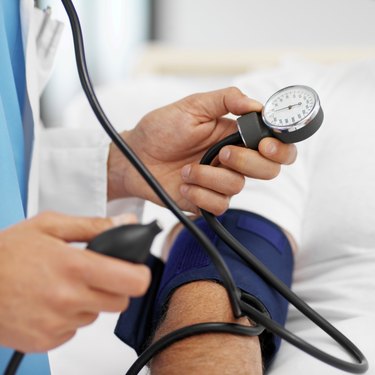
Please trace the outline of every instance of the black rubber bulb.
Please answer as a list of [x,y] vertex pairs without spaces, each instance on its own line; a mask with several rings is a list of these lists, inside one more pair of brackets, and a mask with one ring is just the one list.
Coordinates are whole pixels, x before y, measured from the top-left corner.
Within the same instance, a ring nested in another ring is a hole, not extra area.
[[153,241],[156,235],[162,231],[156,220],[148,224],[132,224],[119,226],[111,229],[100,234],[88,243],[87,248],[95,252],[127,261],[135,263],[145,263],[150,253],[150,249]]

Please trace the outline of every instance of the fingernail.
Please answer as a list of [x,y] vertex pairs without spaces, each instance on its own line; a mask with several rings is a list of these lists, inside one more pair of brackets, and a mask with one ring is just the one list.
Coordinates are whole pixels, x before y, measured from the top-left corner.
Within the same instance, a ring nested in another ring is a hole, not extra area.
[[180,186],[180,190],[182,195],[186,195],[189,189],[189,186],[184,184]]
[[266,152],[271,155],[276,153],[277,149],[277,148],[274,142],[270,142],[266,147]]
[[220,153],[220,159],[224,161],[225,161],[229,160],[231,153],[230,149],[224,148],[226,149],[223,149]]
[[250,98],[249,98],[252,102],[253,106],[257,109],[261,109],[263,108],[263,104],[260,102],[254,99]]
[[182,174],[183,179],[188,179],[189,175],[190,175],[191,169],[192,168],[191,165],[187,165],[183,167],[181,172]]
[[118,226],[126,224],[134,224],[138,222],[137,216],[135,214],[131,214],[127,213],[128,214],[121,214],[110,218],[114,226]]

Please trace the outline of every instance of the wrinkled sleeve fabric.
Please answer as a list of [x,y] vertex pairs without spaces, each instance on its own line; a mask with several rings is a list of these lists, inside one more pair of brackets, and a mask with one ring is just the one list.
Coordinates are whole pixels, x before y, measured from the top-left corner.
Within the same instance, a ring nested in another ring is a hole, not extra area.
[[140,216],[143,208],[143,201],[139,199],[123,199],[107,204],[107,163],[110,140],[101,129],[91,129],[85,128],[81,129],[61,127],[61,128],[44,129],[40,135],[40,165],[39,210],[55,210],[68,214],[90,216],[103,216],[126,212],[132,212]]

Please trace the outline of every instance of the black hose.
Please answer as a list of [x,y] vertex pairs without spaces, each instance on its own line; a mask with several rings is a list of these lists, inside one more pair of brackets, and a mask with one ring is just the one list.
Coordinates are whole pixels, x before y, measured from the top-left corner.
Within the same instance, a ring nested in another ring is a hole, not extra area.
[[[359,363],[352,363],[342,360],[322,351],[303,340],[272,320],[263,312],[240,300],[241,293],[235,284],[232,275],[220,254],[202,231],[183,213],[150,172],[131,149],[124,141],[108,120],[96,96],[88,73],[84,50],[83,38],[79,20],[71,0],[62,0],[71,24],[78,72],[84,92],[97,118],[106,132],[119,149],[143,177],[161,200],[199,241],[210,257],[217,268],[223,279],[223,284],[228,294],[234,317],[238,318],[244,314],[258,324],[254,327],[249,327],[236,324],[224,323],[203,323],[185,327],[170,333],[159,340],[145,350],[129,370],[127,374],[137,374],[148,361],[156,354],[170,345],[187,337],[194,335],[206,333],[227,333],[251,336],[261,333],[265,328],[318,359],[332,366],[351,373],[364,373],[368,368],[367,360],[358,348],[346,337],[296,295],[283,283],[277,278],[254,256],[228,232],[214,216],[206,211],[202,210],[202,214],[212,228],[219,236],[226,243],[249,264],[251,268],[261,276],[292,304],[327,333],[351,355]],[[209,149],[202,159],[201,164],[210,164],[224,145],[241,143],[241,138],[238,132],[227,137]],[[15,351],[4,375],[14,375],[23,357],[23,353]]]

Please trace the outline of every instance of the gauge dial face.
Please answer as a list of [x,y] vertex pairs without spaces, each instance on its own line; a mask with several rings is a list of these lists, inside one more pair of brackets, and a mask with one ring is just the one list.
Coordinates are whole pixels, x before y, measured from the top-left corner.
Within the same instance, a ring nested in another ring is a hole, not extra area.
[[263,120],[268,126],[282,130],[297,126],[301,124],[301,126],[305,125],[312,116],[316,113],[316,109],[318,102],[318,97],[314,90],[306,86],[290,86],[279,91],[272,95],[263,108]]

